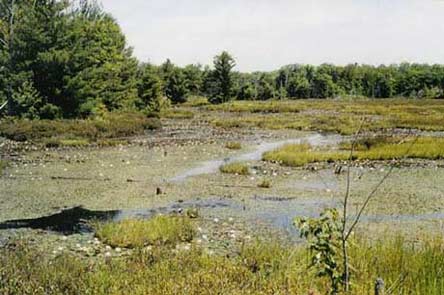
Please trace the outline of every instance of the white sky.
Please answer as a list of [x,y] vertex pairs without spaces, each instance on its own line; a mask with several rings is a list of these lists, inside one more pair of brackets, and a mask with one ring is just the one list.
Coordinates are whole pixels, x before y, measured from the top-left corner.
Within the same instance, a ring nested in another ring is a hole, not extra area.
[[175,63],[181,65],[192,63],[211,64],[213,56],[226,49],[236,58],[238,71],[274,70],[283,65],[294,63],[319,64],[325,62],[340,64],[357,63],[379,64],[399,63],[405,61],[431,63],[444,63],[444,0],[185,0],[101,0],[105,9],[116,17],[127,37],[129,45],[133,47],[135,55],[141,60],[159,64],[169,58]]

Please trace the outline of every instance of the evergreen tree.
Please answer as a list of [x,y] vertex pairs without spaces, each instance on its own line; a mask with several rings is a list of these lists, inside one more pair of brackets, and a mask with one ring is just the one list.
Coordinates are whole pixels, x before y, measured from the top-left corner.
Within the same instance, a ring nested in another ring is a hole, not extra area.
[[187,97],[188,93],[187,81],[184,74],[182,70],[175,68],[170,75],[166,83],[165,90],[166,96],[170,99],[172,103],[181,103],[186,102]]
[[209,100],[213,103],[221,103],[229,101],[232,97],[233,91],[233,81],[232,70],[235,66],[235,61],[231,55],[225,51],[218,55],[214,59],[214,70],[211,76],[213,89]]

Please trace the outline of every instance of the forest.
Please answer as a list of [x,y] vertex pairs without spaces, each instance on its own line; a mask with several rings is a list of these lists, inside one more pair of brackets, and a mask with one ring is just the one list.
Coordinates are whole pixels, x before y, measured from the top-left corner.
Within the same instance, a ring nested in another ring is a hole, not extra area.
[[339,66],[328,64],[317,65],[291,64],[271,72],[258,72],[246,73],[235,71],[236,60],[225,51],[214,57],[214,66],[191,64],[181,68],[168,59],[160,66],[139,61],[134,57],[116,20],[102,9],[98,3],[89,1],[19,0],[0,0],[0,102],[4,114],[32,119],[85,118],[116,110],[139,110],[155,112],[170,105],[183,102],[192,96],[206,96],[212,104],[233,100],[258,100],[318,98],[444,98],[444,65],[415,64],[383,65],[378,66],[354,64]]

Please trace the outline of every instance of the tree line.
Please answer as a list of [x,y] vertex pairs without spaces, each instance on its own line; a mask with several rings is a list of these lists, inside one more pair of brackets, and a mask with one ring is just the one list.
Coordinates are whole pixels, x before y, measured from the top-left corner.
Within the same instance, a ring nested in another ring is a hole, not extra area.
[[116,20],[95,1],[80,0],[0,0],[0,106],[7,101],[3,111],[11,115],[33,119],[40,118],[66,118],[95,116],[109,111],[130,109],[157,112],[171,104],[184,102],[191,96],[207,96],[212,103],[222,103],[233,99],[251,100],[353,97],[383,98],[398,97],[421,98],[444,98],[444,65],[406,64],[377,66],[352,64],[345,66],[326,64],[318,66],[293,64],[285,66],[276,71],[245,73],[234,71],[235,60],[229,53],[223,52],[215,57],[212,67],[192,64],[180,68],[168,60],[160,65],[141,63],[134,57]]

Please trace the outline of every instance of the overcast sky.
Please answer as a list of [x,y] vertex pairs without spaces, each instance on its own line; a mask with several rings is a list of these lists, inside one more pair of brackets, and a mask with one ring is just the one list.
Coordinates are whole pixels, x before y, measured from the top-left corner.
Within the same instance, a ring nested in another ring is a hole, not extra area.
[[238,71],[274,70],[283,65],[294,63],[320,64],[325,62],[339,64],[355,63],[384,64],[404,62],[444,63],[444,0],[185,0],[102,0],[104,8],[116,17],[127,37],[129,45],[133,47],[135,55],[141,60],[159,64],[169,58],[175,63],[181,65],[192,63],[210,64],[214,55],[224,50],[228,51],[236,58]]

